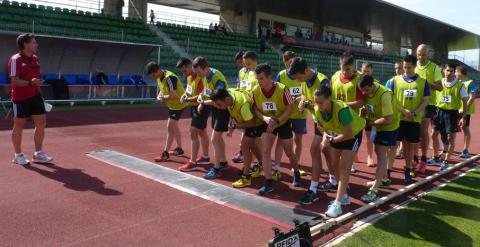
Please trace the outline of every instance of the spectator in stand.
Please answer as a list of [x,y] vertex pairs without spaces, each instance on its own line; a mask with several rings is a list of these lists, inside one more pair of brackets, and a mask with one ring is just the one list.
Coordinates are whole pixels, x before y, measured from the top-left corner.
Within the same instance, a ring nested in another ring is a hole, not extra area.
[[151,9],[150,14],[150,23],[148,23],[153,25],[155,21],[155,15],[153,9]]
[[295,37],[298,38],[302,38],[303,36],[301,29],[297,27],[295,34]]
[[210,29],[208,29],[210,33],[214,33],[214,30],[213,23],[210,23],[209,28]]
[[257,26],[257,38],[260,39],[262,35],[262,27],[259,23]]
[[271,29],[269,25],[266,30],[266,36],[267,40],[269,40],[271,36]]
[[281,31],[280,25],[276,25],[275,30],[275,36],[276,38],[280,38],[282,37],[281,35],[282,29]]
[[97,70],[96,79],[95,84],[98,85],[104,85],[108,84],[108,78],[106,74],[102,71],[98,69]]
[[219,29],[218,25],[219,24],[215,23],[214,28],[214,33],[217,33]]
[[118,0],[116,7],[117,13],[117,17],[122,17],[122,11],[125,4],[123,0]]

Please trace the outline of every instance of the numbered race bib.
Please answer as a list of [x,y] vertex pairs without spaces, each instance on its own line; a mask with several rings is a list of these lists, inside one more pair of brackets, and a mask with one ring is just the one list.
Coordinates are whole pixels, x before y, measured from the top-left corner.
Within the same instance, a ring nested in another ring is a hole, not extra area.
[[441,102],[444,103],[451,103],[452,101],[452,96],[450,95],[441,95]]
[[290,93],[291,95],[297,97],[295,96],[300,96],[302,94],[302,90],[301,87],[291,87],[290,89]]
[[415,89],[411,89],[407,90],[404,90],[404,97],[407,98],[412,98],[417,97],[417,90]]
[[191,86],[192,85],[187,85],[186,92],[188,95],[192,95],[193,90]]
[[274,102],[263,102],[262,105],[263,110],[266,111],[275,111],[277,110],[276,105]]
[[205,88],[203,92],[204,95],[206,96],[210,96],[212,94],[212,90],[207,88]]

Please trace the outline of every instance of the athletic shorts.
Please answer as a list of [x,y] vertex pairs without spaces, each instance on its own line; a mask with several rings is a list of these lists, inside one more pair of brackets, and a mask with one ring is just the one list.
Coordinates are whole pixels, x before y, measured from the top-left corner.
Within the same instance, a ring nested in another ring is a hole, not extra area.
[[459,115],[458,110],[447,110],[439,109],[436,116],[433,120],[433,129],[443,134],[446,134],[458,132],[458,125]]
[[398,130],[397,128],[397,130],[389,131],[377,131],[375,130],[371,132],[371,140],[375,143],[373,144],[391,147],[396,145]]
[[372,126],[367,123],[364,130],[369,132],[372,131]]
[[400,121],[400,124],[397,135],[397,140],[400,141],[406,141],[413,144],[416,144],[420,142],[420,129],[421,131],[420,123],[416,122],[404,121]]
[[206,128],[207,126],[208,118],[210,114],[210,106],[204,106],[201,112],[199,114],[198,109],[198,107],[196,106],[192,106],[190,107],[191,113],[191,126],[202,130]]
[[[293,137],[290,120],[289,119],[286,123],[281,126],[276,128],[273,130],[273,134],[278,136],[280,140],[281,139],[289,139]],[[267,130],[268,125],[265,123],[259,126],[259,131],[260,129],[261,133],[265,133]]]
[[173,110],[169,109],[169,118],[173,120],[177,120],[177,121],[181,118],[182,112],[183,114],[184,109],[178,110]]
[[321,137],[323,136],[322,132],[318,129],[318,124],[316,123],[314,123],[314,127],[315,131],[314,129],[314,134]]
[[435,105],[427,105],[427,107],[425,109],[424,118],[428,118],[433,119],[437,112],[437,108],[438,109]]
[[252,138],[259,138],[263,132],[259,125],[255,127],[252,127],[244,129],[244,136]]
[[292,131],[296,134],[300,134],[303,135],[307,133],[307,124],[306,119],[290,119]]
[[229,114],[228,110],[221,110],[217,108],[213,107],[212,108],[212,129],[217,132],[227,132],[230,118],[230,114]]
[[464,116],[464,125],[465,127],[469,127],[470,125],[470,120],[471,116],[472,115],[468,114]]
[[336,143],[331,143],[331,147],[342,150],[350,150],[356,152],[358,151],[362,141],[363,131],[361,131],[352,139]]
[[13,111],[14,117],[19,118],[28,118],[34,115],[42,115],[46,113],[45,106],[43,98],[40,93],[30,98],[18,101],[13,101]]

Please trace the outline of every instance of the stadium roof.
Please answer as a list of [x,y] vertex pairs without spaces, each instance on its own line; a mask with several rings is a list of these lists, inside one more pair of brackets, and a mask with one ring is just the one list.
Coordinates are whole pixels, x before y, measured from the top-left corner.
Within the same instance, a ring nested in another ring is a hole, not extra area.
[[480,47],[480,36],[472,32],[426,16],[381,0],[338,0],[334,1],[326,0],[302,0],[298,1],[280,0],[252,0],[248,1],[242,0],[149,0],[150,3],[158,4],[216,14],[220,13],[221,7],[246,12],[253,12],[258,11],[305,20],[325,25],[334,26],[357,31],[372,36],[373,39],[381,41],[390,40],[401,41],[401,46],[408,47],[421,43],[447,45],[449,51],[476,49]]

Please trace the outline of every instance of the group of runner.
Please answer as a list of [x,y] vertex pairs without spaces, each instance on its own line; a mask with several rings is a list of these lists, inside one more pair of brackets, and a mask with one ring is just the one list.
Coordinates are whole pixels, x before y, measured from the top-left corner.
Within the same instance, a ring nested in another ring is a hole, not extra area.
[[[163,70],[155,63],[149,63],[146,68],[148,74],[158,82],[159,89],[158,100],[169,107],[168,132],[163,153],[154,161],[161,162],[170,160],[170,155],[184,155],[178,122],[184,110],[189,108],[191,119],[190,137],[191,141],[190,159],[178,169],[185,172],[194,170],[200,165],[214,164],[204,176],[205,180],[217,178],[228,165],[225,149],[224,135],[229,136],[237,129],[242,131],[239,150],[231,160],[244,164],[237,180],[231,184],[236,188],[249,187],[254,179],[265,176],[264,185],[257,191],[262,196],[274,191],[276,181],[281,179],[280,162],[284,152],[292,169],[292,186],[302,186],[302,176],[305,172],[298,167],[307,131],[307,116],[311,116],[314,122],[313,138],[310,148],[312,166],[310,186],[298,203],[305,205],[311,204],[319,200],[318,194],[324,192],[336,192],[336,197],[330,204],[325,214],[330,217],[336,217],[342,214],[342,205],[349,205],[349,175],[356,170],[354,163],[364,135],[367,148],[367,166],[376,167],[375,180],[368,182],[369,190],[360,198],[367,203],[379,199],[378,188],[390,187],[392,169],[395,158],[405,159],[404,182],[410,185],[416,175],[425,173],[426,165],[439,165],[441,171],[447,169],[455,144],[456,132],[463,130],[465,142],[461,157],[467,159],[471,136],[469,128],[471,116],[475,111],[476,84],[467,77],[467,67],[446,63],[443,69],[428,59],[428,46],[423,44],[416,49],[416,56],[408,55],[395,63],[395,75],[384,84],[373,77],[373,65],[367,62],[363,64],[360,71],[355,70],[355,57],[347,52],[339,57],[340,70],[330,78],[309,66],[304,58],[298,57],[291,51],[286,51],[283,55],[284,68],[275,77],[269,64],[257,64],[257,55],[253,51],[239,52],[234,59],[240,68],[236,86],[231,87],[222,72],[210,66],[206,58],[198,57],[192,60],[181,57],[176,66],[186,78],[186,87],[182,84],[181,79],[171,71]],[[213,132],[209,138],[207,132],[207,122],[210,115]],[[320,184],[320,174],[325,171],[329,173],[328,180]],[[433,147],[433,157],[426,159],[431,138]],[[209,152],[210,141],[213,146],[214,159],[210,161]],[[178,145],[172,149],[174,139]]]

